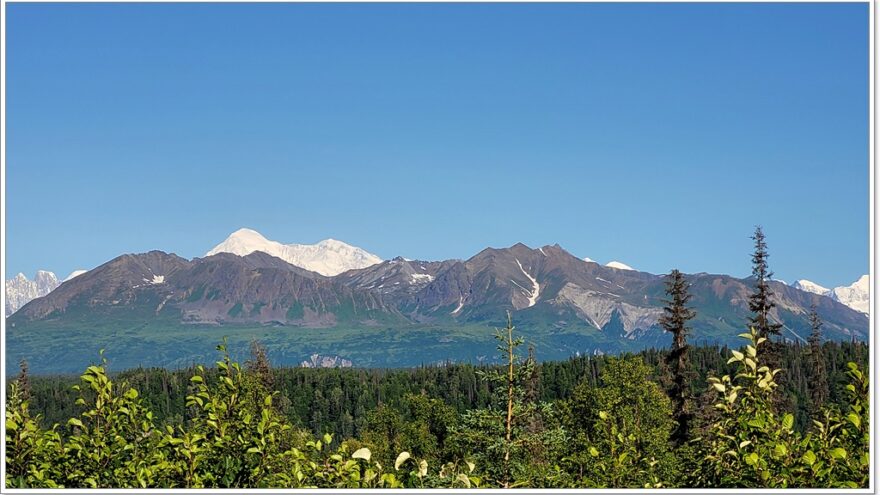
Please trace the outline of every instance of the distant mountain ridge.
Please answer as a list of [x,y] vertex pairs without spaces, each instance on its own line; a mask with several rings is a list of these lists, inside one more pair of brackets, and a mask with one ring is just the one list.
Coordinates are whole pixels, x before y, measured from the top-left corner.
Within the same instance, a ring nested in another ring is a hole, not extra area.
[[[617,352],[667,344],[668,336],[657,323],[665,300],[664,276],[579,260],[556,244],[533,249],[520,243],[506,248],[487,248],[467,260],[423,261],[395,258],[327,277],[257,249],[243,256],[224,252],[190,260],[159,251],[120,256],[65,283],[47,295],[32,301],[6,320],[11,350],[52,369],[65,359],[64,345],[78,337],[88,346],[116,334],[109,345],[145,347],[161,358],[132,350],[124,359],[145,359],[131,364],[193,362],[192,350],[212,335],[262,335],[281,361],[298,364],[315,354],[349,360],[357,366],[409,366],[436,359],[473,359],[491,352],[491,339],[484,334],[500,324],[508,309],[542,358],[560,358],[577,353]],[[692,324],[694,341],[732,343],[747,323],[751,281],[723,275],[697,274],[687,276],[692,285],[692,303],[699,316]],[[771,281],[777,305],[772,317],[784,324],[789,340],[804,340],[809,333],[808,310],[815,303],[827,338],[867,340],[868,318],[834,299]],[[38,340],[58,334],[51,345]]]

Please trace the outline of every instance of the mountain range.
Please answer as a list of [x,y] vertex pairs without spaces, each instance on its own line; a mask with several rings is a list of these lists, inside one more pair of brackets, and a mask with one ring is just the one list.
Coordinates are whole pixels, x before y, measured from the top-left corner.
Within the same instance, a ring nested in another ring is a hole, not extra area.
[[[311,246],[275,244],[252,230],[241,229],[200,258],[190,260],[160,251],[123,255],[63,283],[44,296],[35,299],[7,318],[7,366],[10,370],[24,357],[35,372],[76,372],[93,357],[83,351],[105,347],[116,369],[134,366],[180,366],[213,359],[210,350],[225,334],[243,350],[247,341],[257,338],[266,345],[271,359],[278,364],[299,364],[316,354],[352,362],[356,366],[408,366],[453,360],[482,361],[493,354],[493,328],[502,325],[507,310],[540,359],[557,359],[580,353],[608,353],[668,345],[669,337],[657,323],[665,300],[664,277],[635,270],[618,262],[607,266],[577,258],[556,244],[534,249],[520,243],[504,248],[487,248],[466,260],[424,261],[396,258],[385,261],[358,248],[331,239]],[[747,324],[751,280],[702,273],[689,275],[697,317],[692,323],[694,343],[733,344]],[[770,283],[777,306],[772,316],[785,325],[785,338],[802,342],[809,333],[808,310],[814,304],[823,321],[825,338],[868,340],[868,316],[841,303],[847,294],[829,296],[775,281]]]

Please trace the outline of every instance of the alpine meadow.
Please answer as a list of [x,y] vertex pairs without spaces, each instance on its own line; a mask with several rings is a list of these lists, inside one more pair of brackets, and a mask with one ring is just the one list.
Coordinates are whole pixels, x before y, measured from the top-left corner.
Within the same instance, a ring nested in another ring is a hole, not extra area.
[[339,490],[630,489],[647,492],[698,490],[873,490],[873,340],[871,126],[873,3],[299,3],[3,2],[5,150],[3,156],[3,492],[67,489]]

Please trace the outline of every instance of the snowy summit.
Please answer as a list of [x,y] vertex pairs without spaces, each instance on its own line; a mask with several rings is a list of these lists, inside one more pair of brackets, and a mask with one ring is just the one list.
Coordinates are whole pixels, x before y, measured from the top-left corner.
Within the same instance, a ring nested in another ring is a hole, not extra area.
[[208,252],[206,256],[222,253],[228,253],[244,256],[253,252],[258,251],[280,258],[296,266],[319,273],[326,276],[333,276],[348,270],[368,267],[382,262],[381,258],[362,249],[334,239],[327,239],[311,245],[301,244],[283,244],[279,242],[266,239],[263,235],[251,229],[242,228],[232,234],[226,239]]
[[623,270],[634,270],[633,268],[623,263],[616,261],[611,261],[605,265],[606,267]]
[[829,295],[831,290],[813,282],[805,279],[795,281],[792,285],[792,287],[799,289],[803,291],[821,295]]
[[837,287],[831,291],[831,297],[836,300],[856,310],[866,314],[869,312],[870,304],[870,297],[869,293],[870,283],[868,275],[863,275],[855,282],[849,286]]
[[800,290],[829,297],[851,308],[866,314],[868,314],[870,305],[869,288],[870,283],[868,275],[864,275],[855,282],[848,286],[837,287],[833,289],[829,289],[808,280],[798,280],[791,286]]

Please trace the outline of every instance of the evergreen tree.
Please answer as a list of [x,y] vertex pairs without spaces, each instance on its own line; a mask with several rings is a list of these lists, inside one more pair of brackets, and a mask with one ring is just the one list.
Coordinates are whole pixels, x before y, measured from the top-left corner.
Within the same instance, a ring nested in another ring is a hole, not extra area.
[[667,276],[666,285],[666,293],[669,299],[665,301],[664,315],[660,317],[659,322],[664,329],[672,334],[672,344],[670,352],[666,357],[665,361],[672,375],[671,383],[668,393],[673,403],[673,417],[678,424],[672,433],[671,438],[675,444],[680,445],[688,439],[691,419],[693,418],[690,384],[692,377],[688,355],[689,346],[687,342],[687,336],[690,330],[687,323],[696,316],[695,312],[687,306],[692,296],[689,292],[690,285],[679,270],[675,269]]
[[829,393],[828,377],[825,362],[825,358],[822,352],[822,339],[821,330],[822,322],[817,312],[815,304],[812,304],[809,316],[812,332],[809,338],[809,345],[810,379],[808,383],[811,404],[810,409],[810,415],[815,418],[820,408],[824,406],[828,399]]
[[[772,309],[777,306],[773,300],[774,295],[769,286],[773,273],[769,270],[767,245],[762,228],[757,226],[753,237],[755,249],[752,258],[753,267],[752,272],[755,284],[753,293],[749,298],[749,307],[753,314],[749,320],[750,326],[756,330],[758,337],[767,339],[764,350],[764,361],[772,369],[783,368],[782,357],[784,345],[781,335],[782,324],[773,321],[770,314]],[[783,411],[792,409],[793,405],[792,397],[781,393],[772,395],[772,404],[776,411]],[[780,374],[776,379],[776,383],[784,389],[787,385],[788,378]]]
[[20,368],[20,372],[17,378],[17,381],[23,402],[30,399],[30,392],[31,392],[29,380],[29,375],[28,364],[26,360],[22,359],[19,363]]
[[256,340],[251,340],[250,347],[251,359],[246,362],[247,369],[255,374],[266,389],[272,390],[274,385],[272,372],[270,363],[265,346],[260,342]]
[[493,399],[488,408],[467,410],[453,428],[448,439],[449,452],[456,458],[470,458],[478,464],[487,466],[486,476],[503,488],[512,488],[516,481],[530,478],[543,479],[552,469],[551,459],[555,459],[564,446],[564,433],[557,425],[549,426],[547,421],[553,417],[553,407],[549,404],[529,400],[529,382],[536,376],[535,369],[537,365],[533,359],[523,359],[516,350],[525,342],[522,337],[516,337],[509,312],[507,326],[497,332],[499,358],[503,365],[476,372],[491,386]]
[[767,245],[762,228],[758,225],[753,236],[755,250],[752,256],[752,273],[755,280],[755,291],[749,298],[749,307],[753,315],[749,320],[751,326],[755,328],[758,333],[759,337],[768,338],[779,335],[782,327],[780,323],[773,323],[770,318],[770,311],[776,306],[772,299],[773,293],[770,289],[768,283],[773,274],[769,269]]

